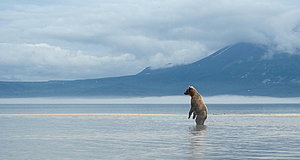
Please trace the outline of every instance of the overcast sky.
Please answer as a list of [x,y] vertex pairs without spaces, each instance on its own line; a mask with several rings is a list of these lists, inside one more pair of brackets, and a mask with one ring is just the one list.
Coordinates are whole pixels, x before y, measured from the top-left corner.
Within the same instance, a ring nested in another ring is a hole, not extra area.
[[63,0],[8,0],[0,3],[0,81],[37,81],[96,78],[134,74],[149,66],[156,68],[172,65],[187,64],[198,60],[227,45],[243,41],[270,45],[275,49],[295,54],[300,47],[300,1],[296,0],[187,0],[180,1],[176,0]]

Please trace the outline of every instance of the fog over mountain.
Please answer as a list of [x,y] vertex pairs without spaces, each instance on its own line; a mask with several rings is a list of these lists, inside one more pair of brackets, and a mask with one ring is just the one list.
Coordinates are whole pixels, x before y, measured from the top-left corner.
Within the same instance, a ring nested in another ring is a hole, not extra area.
[[218,0],[212,1],[202,0],[198,1],[188,0],[183,1],[167,0],[162,1],[152,0],[105,0],[101,1],[89,0],[45,0],[41,1],[35,0],[11,0],[1,2],[0,7],[0,81],[32,81],[69,80],[111,77],[136,74],[148,66],[156,69],[171,66],[190,64],[210,55],[222,47],[240,42],[258,43],[268,46],[268,53],[280,53],[299,54],[300,42],[300,1],[294,0],[263,0]]

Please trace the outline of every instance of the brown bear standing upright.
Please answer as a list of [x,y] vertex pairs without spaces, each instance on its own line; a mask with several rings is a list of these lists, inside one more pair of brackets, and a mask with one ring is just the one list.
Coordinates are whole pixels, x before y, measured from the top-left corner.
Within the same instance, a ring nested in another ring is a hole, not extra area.
[[202,97],[193,86],[189,86],[189,88],[183,93],[186,95],[190,95],[191,97],[191,107],[190,109],[188,118],[190,118],[190,117],[193,112],[193,118],[194,120],[196,116],[196,120],[195,120],[197,125],[203,125],[207,117],[207,108],[202,98]]

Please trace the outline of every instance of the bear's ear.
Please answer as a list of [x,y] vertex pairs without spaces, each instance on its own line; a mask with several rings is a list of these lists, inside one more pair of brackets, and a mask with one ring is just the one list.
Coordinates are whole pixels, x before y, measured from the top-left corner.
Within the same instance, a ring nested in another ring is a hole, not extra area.
[[189,86],[189,89],[196,89],[192,86]]

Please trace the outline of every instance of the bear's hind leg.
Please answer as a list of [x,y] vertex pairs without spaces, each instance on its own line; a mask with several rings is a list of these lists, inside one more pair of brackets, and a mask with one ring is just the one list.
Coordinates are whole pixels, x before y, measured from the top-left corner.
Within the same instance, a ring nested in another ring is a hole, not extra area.
[[197,125],[204,125],[204,123],[206,119],[206,116],[205,118],[200,116],[197,116],[196,120],[195,121]]

